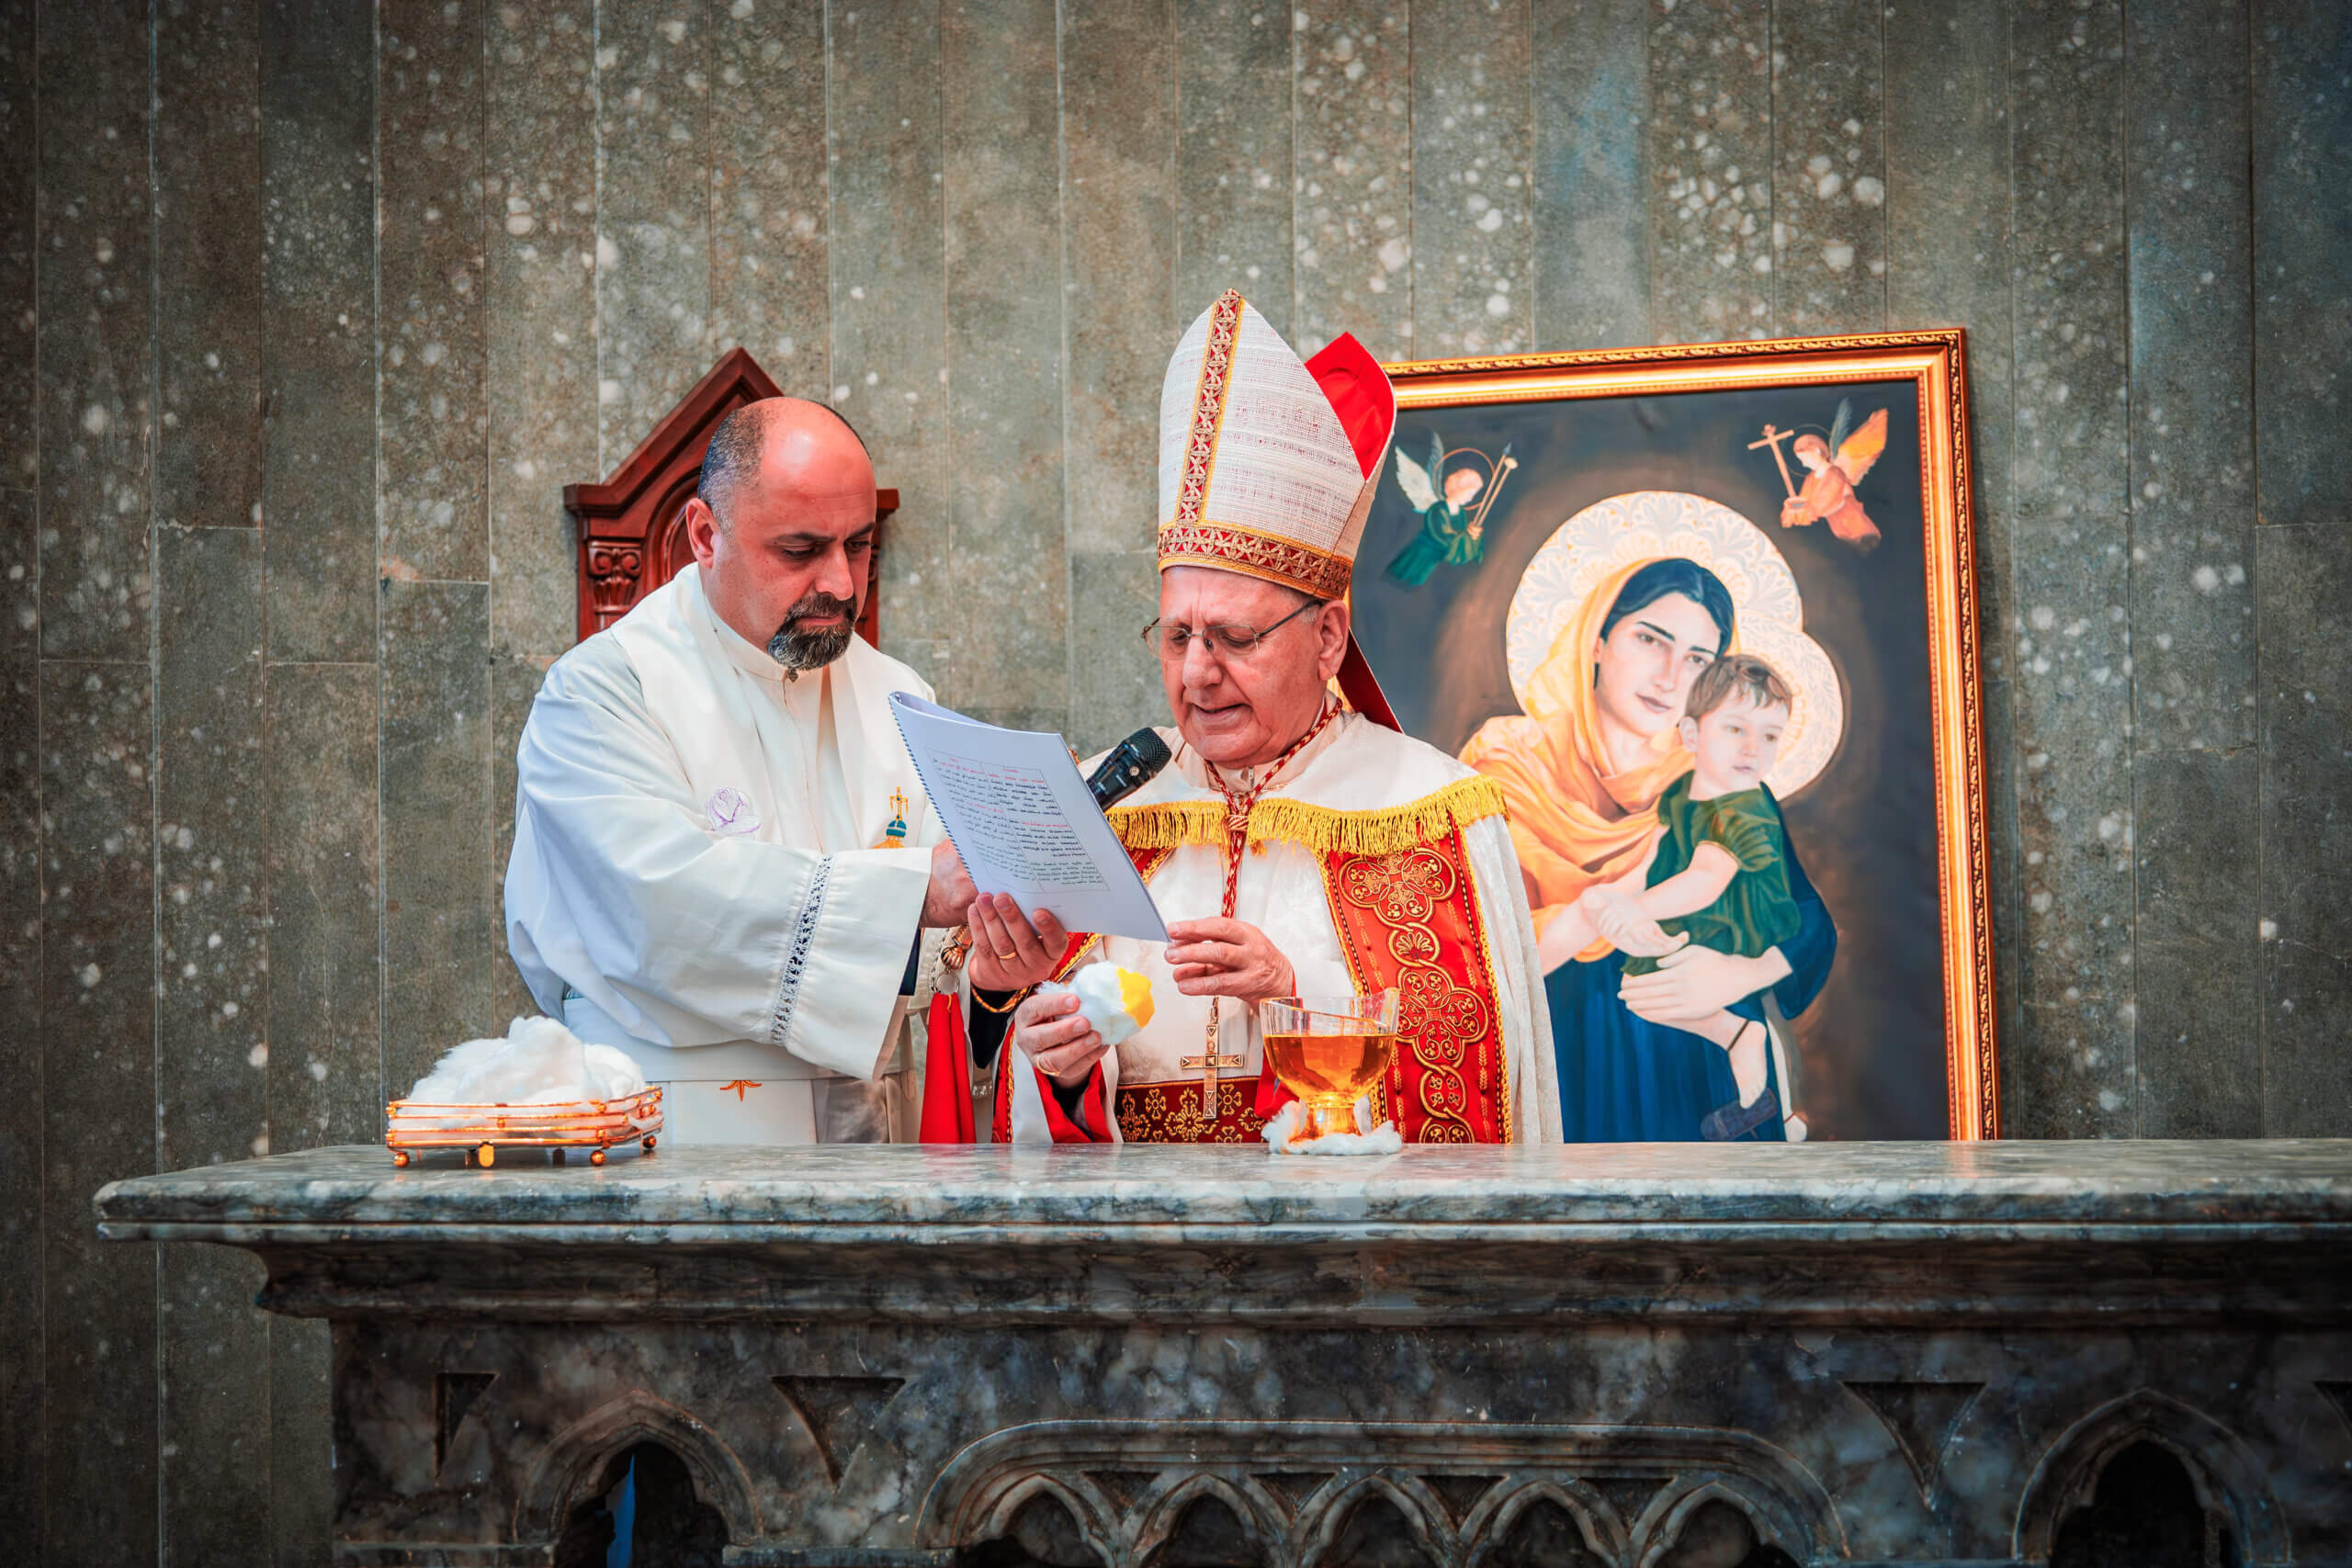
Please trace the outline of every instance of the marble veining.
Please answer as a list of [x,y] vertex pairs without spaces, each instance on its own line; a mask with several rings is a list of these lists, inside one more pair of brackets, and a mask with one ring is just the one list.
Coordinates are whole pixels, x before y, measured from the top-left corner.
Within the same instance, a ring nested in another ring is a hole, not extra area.
[[1311,1165],[1271,1159],[1261,1151],[1158,1146],[1055,1148],[888,1146],[673,1148],[596,1168],[507,1161],[488,1171],[458,1166],[456,1156],[398,1171],[379,1148],[327,1148],[111,1183],[96,1198],[106,1234],[130,1240],[168,1225],[175,1239],[201,1239],[204,1225],[366,1224],[416,1235],[469,1224],[815,1225],[946,1224],[997,1225],[1257,1226],[1276,1221],[1317,1224],[1651,1224],[1838,1222],[1860,1224],[2352,1224],[2352,1140],[1843,1145],[1776,1148],[1694,1145],[1410,1148],[1392,1157]]
[[330,1148],[114,1183],[97,1196],[100,1234],[116,1240],[225,1241],[260,1255],[270,1311],[328,1320],[334,1343],[335,1562],[345,1565],[570,1562],[622,1457],[650,1443],[673,1453],[731,1564],[1260,1563],[1301,1568],[1377,1560],[1442,1564],[1730,1562],[1764,1545],[1800,1563],[2046,1563],[2118,1455],[2155,1450],[2180,1466],[2207,1535],[2247,1566],[2352,1559],[2352,1141],[2267,1143],[1408,1150],[1389,1159],[1303,1163],[1242,1150],[861,1147],[666,1150],[606,1165],[392,1168],[379,1148]]

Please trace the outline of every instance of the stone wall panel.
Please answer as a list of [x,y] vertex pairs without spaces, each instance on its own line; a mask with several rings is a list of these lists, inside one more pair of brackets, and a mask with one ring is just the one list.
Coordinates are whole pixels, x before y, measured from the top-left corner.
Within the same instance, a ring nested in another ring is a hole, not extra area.
[[578,543],[560,496],[564,484],[602,480],[606,471],[599,464],[595,294],[596,211],[594,14],[591,0],[560,5],[492,7],[484,18],[483,104],[484,254],[481,314],[487,381],[486,489],[493,644],[501,649],[549,657],[571,646],[577,634]]
[[1774,336],[1772,261],[1773,188],[1770,10],[1730,0],[1691,0],[1675,6],[1653,8],[1649,47],[1648,190],[1652,328],[1661,343],[1705,342]]
[[1177,253],[1174,313],[1178,332],[1228,288],[1240,288],[1277,331],[1289,333],[1295,308],[1293,139],[1293,28],[1288,11],[1247,0],[1203,0],[1183,6],[1171,27],[1175,57]]
[[39,479],[38,436],[36,254],[37,248],[36,13],[39,0],[7,0],[0,7],[0,486],[31,490]]
[[2352,286],[2346,285],[2346,256],[2352,254],[2352,184],[2342,173],[2352,160],[2352,13],[2332,0],[2253,0],[2251,96],[2252,267],[2256,357],[2254,402],[2262,430],[2256,463],[2264,523],[2340,525],[2352,519],[2352,467],[2342,460],[2341,444],[2352,392],[2346,367],[2352,359]]
[[259,523],[263,466],[261,334],[263,276],[258,0],[183,0],[156,8],[154,22],[155,130],[153,174],[156,231],[155,287],[158,412],[155,512],[161,521],[187,525],[254,526]]
[[37,12],[39,122],[37,362],[39,372],[41,516],[40,570],[42,652],[51,658],[137,661],[148,656],[152,599],[151,460],[154,342],[153,223],[148,152],[152,91],[145,11],[47,0]]
[[628,0],[598,6],[596,265],[601,472],[616,468],[711,364],[711,130],[708,123],[712,8],[693,0]]
[[151,671],[146,664],[49,660],[40,667],[41,845],[45,898],[40,969],[42,1083],[71,1089],[43,1096],[40,1186],[47,1453],[41,1550],[56,1568],[107,1568],[154,1556],[158,1536],[157,1273],[153,1255],[105,1247],[91,1226],[90,1197],[104,1182],[156,1170],[153,825]]
[[478,584],[388,581],[384,582],[380,872],[383,893],[383,1072],[388,1097],[402,1096],[442,1053],[464,1040],[503,1030],[492,1020],[492,983],[497,940],[491,755],[492,729],[487,587]]
[[1351,332],[1381,360],[1409,359],[1421,352],[1414,335],[1412,83],[1410,6],[1376,0],[1314,0],[1295,7],[1294,243],[1295,309],[1291,337],[1309,352],[1343,332]]
[[1650,342],[1650,264],[1648,0],[1568,0],[1531,6],[1531,87],[1533,135],[1531,221],[1533,249],[1531,347],[1538,351],[1630,345]]
[[1532,346],[1533,288],[1532,30],[1527,0],[1419,0],[1412,7],[1413,321],[1418,356],[1520,353]]
[[[944,143],[956,151],[942,170],[949,452],[948,516],[953,578],[947,700],[956,705],[1030,713],[1057,730],[1066,725],[1069,694],[1062,363],[1065,321],[1062,290],[1036,288],[1036,277],[1051,278],[1062,239],[1055,7],[1044,0],[997,6],[950,4],[942,13],[940,98]],[[904,371],[886,378],[902,386]]]
[[882,0],[830,15],[828,170],[831,197],[831,399],[865,435],[881,484],[899,489],[902,509],[888,522],[881,575],[883,647],[945,691],[949,675],[948,643],[959,592],[949,548],[948,368],[941,181],[943,160],[938,8],[904,0]]
[[1178,243],[1176,34],[1166,5],[1142,4],[1106,9],[1075,8],[1064,16],[1062,36],[1062,276],[1066,317],[1065,395],[1067,541],[1071,553],[1148,550],[1158,522],[1159,400],[1166,355],[1183,326],[1175,310]]
[[2338,526],[2312,525],[2264,529],[2257,542],[2258,634],[2264,653],[2259,692],[2261,836],[2259,924],[2263,958],[2262,1054],[2263,1131],[2269,1136],[2336,1135],[2352,1117],[2352,1036],[2343,1025],[2352,1008],[2352,924],[2339,892],[2352,882],[2352,536]]
[[1892,23],[1881,0],[1782,0],[1773,7],[1772,141],[1773,237],[1771,251],[1777,333],[1787,336],[1880,330],[1888,322],[1887,121],[1884,99]]
[[327,0],[266,0],[261,24],[264,295],[262,353],[266,448],[262,490],[270,659],[338,662],[375,659],[378,570],[375,115],[374,20],[365,10]]
[[[155,1120],[157,1163],[165,1169],[242,1159],[268,1151],[267,921],[265,790],[262,540],[254,529],[164,527],[159,535],[155,877],[157,886]],[[267,1362],[266,1324],[254,1303],[259,1270],[214,1248],[165,1247],[159,1260],[162,1496],[165,1563],[210,1562],[216,1542],[266,1538],[269,1514],[267,1384],[253,1373]]]
[[42,864],[40,708],[35,494],[28,489],[0,489],[0,1080],[16,1085],[24,1114],[0,1120],[0,1190],[25,1198],[0,1205],[0,1471],[17,1481],[0,1491],[0,1529],[6,1539],[35,1542],[41,1539],[45,1456],[43,1300],[44,1213],[31,1198],[43,1181],[44,1080],[41,1021]]
[[2130,420],[2135,742],[2139,747],[2235,748],[2253,739],[2255,699],[2254,600],[2248,579],[2256,516],[2253,299],[2243,264],[2251,248],[2246,18],[2240,5],[2181,2],[2134,5],[2130,16]]
[[822,400],[830,385],[825,6],[822,0],[772,0],[766,5],[710,7],[710,351],[713,357],[735,345],[746,347],[786,393]]

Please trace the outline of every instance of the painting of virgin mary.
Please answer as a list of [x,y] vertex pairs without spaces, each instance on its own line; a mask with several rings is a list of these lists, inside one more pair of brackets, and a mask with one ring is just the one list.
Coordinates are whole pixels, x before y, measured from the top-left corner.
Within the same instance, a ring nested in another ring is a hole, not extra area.
[[[1611,498],[1566,523],[1526,570],[1513,605],[1514,674],[1524,669],[1523,714],[1488,719],[1462,750],[1463,760],[1503,787],[1543,952],[1568,1140],[1591,1142],[1804,1138],[1784,1021],[1803,1015],[1817,998],[1836,959],[1837,928],[1791,840],[1784,865],[1800,919],[1797,934],[1752,957],[1697,945],[1631,954],[1566,916],[1586,890],[1633,872],[1660,837],[1659,797],[1693,765],[1678,728],[1693,681],[1721,657],[1742,649],[1740,609],[1724,578],[1696,556],[1739,565],[1732,574],[1757,606],[1749,642],[1770,647],[1805,698],[1774,771],[1783,786],[1803,782],[1838,718],[1826,659],[1799,628],[1781,625],[1797,595],[1769,540],[1739,516],[1698,496],[1652,492]],[[1762,1092],[1740,1095],[1726,1050],[1751,1021],[1773,1032]],[[1653,973],[1626,975],[1627,958],[1657,956]]]
[[[1401,442],[1487,463],[1479,552],[1413,581],[1360,572],[1351,589],[1357,637],[1400,725],[1494,780],[1503,792],[1544,961],[1565,1135],[1573,1142],[1984,1137],[1996,1124],[1972,577],[1955,335],[1914,333],[1863,340],[1618,350],[1394,367]],[[1777,749],[1729,784],[1712,739],[1727,683],[1760,672],[1736,699]],[[1384,485],[1366,523],[1364,558],[1405,549],[1427,519],[1408,491]],[[1877,538],[1827,521],[1799,490],[1826,450]],[[1665,908],[1694,892],[1703,852],[1716,902]]]

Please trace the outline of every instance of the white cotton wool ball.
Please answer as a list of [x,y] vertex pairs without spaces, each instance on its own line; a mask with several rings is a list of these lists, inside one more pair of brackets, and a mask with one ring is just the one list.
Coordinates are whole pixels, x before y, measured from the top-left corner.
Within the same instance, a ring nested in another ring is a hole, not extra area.
[[1115,1047],[1136,1035],[1153,1017],[1152,987],[1148,976],[1104,962],[1080,968],[1069,985],[1049,982],[1038,987],[1041,995],[1076,994],[1080,1001],[1080,1013],[1100,1035],[1106,1045]]
[[632,1059],[620,1050],[609,1045],[591,1043],[583,1047],[593,1099],[616,1100],[644,1091],[647,1084]]
[[409,1100],[438,1103],[527,1105],[573,1102],[592,1098],[586,1047],[558,1021],[545,1018],[514,1019],[505,1038],[470,1041],[452,1049],[411,1092]]

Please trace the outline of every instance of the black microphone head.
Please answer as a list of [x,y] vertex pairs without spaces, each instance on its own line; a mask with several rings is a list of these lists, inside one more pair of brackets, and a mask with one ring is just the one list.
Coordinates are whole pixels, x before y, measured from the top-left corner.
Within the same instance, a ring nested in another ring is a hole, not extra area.
[[1122,749],[1131,749],[1134,759],[1145,771],[1147,779],[1164,768],[1171,759],[1171,752],[1155,728],[1146,728],[1135,731],[1121,743]]
[[1139,728],[1113,749],[1086,782],[1099,806],[1106,809],[1140,788],[1166,766],[1172,757],[1169,748],[1154,729]]

